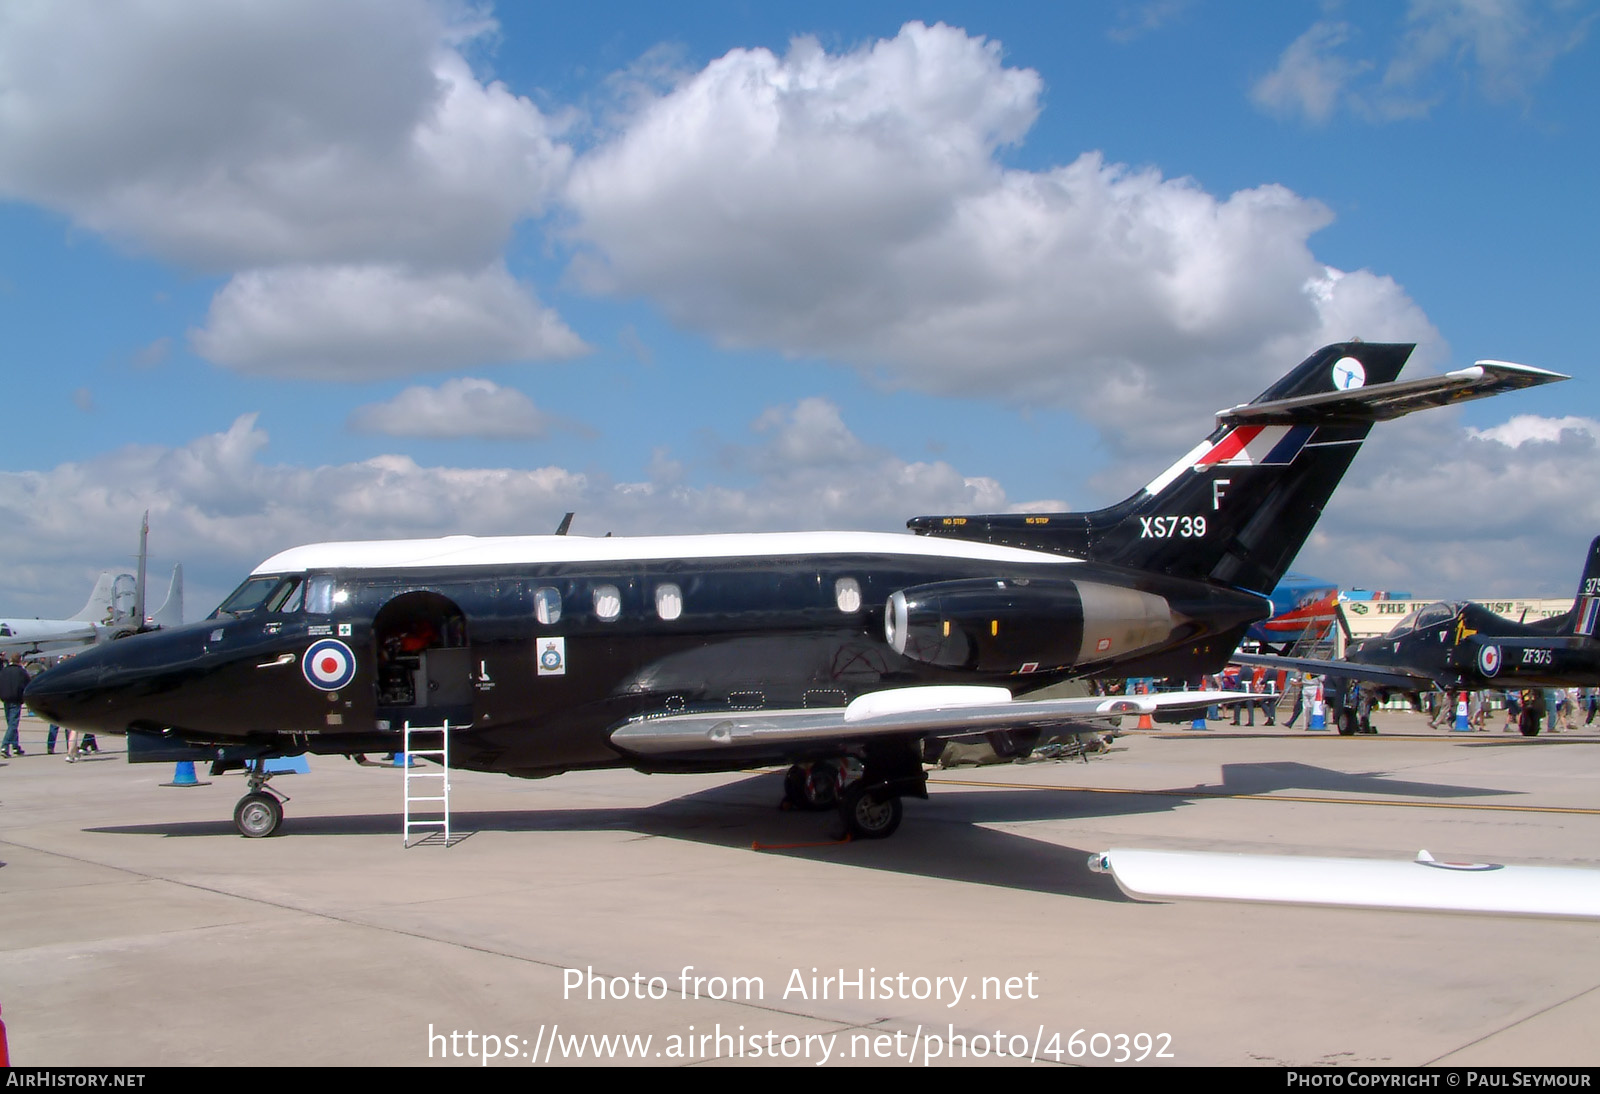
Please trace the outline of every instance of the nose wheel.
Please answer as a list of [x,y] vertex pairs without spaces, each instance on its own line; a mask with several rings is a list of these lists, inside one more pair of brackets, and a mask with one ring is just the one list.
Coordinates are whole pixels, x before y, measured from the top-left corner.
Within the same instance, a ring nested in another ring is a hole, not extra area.
[[250,792],[240,799],[234,810],[234,822],[240,834],[248,838],[261,838],[271,836],[278,830],[283,818],[283,804],[288,798],[266,787],[273,774],[266,770],[266,761],[262,759],[251,760],[247,775],[247,782]]

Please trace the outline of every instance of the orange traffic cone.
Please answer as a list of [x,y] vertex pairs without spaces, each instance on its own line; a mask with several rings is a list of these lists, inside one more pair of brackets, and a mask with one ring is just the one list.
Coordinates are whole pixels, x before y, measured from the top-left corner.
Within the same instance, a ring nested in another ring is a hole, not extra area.
[[[1149,712],[1141,712],[1135,727],[1140,730],[1150,730],[1154,729],[1153,721]],[[1148,694],[1150,690],[1149,685],[1141,683],[1138,687],[1138,694]]]

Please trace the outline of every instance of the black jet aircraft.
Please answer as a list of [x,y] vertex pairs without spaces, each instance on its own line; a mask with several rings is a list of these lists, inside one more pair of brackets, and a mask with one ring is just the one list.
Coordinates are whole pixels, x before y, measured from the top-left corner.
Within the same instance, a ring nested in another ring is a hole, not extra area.
[[244,835],[269,835],[282,820],[281,800],[266,788],[266,760],[303,753],[352,754],[400,749],[404,726],[448,727],[451,766],[536,778],[579,768],[630,767],[649,772],[725,770],[787,763],[786,797],[798,806],[837,807],[850,833],[884,838],[900,823],[902,796],[927,797],[920,745],[930,739],[990,732],[1093,731],[1089,718],[1215,697],[1015,698],[1071,677],[1171,676],[1188,679],[1221,669],[1248,626],[1271,615],[1269,598],[1375,420],[1564,378],[1543,370],[1489,361],[1435,378],[1396,383],[1412,345],[1351,342],[1320,349],[1252,402],[1219,413],[1215,431],[1134,496],[1093,513],[920,517],[908,522],[917,535],[833,532],[633,538],[546,536],[331,543],[293,548],[264,561],[207,621],[97,648],[35,679],[26,700],[43,718],[85,730],[129,734],[131,759],[213,761],[213,771],[247,768],[250,788],[234,815]]
[[[1600,686],[1600,641],[1595,634],[1600,617],[1600,540],[1598,536],[1590,545],[1572,608],[1564,614],[1530,622],[1511,620],[1473,602],[1434,602],[1410,613],[1385,634],[1350,645],[1343,661],[1237,654],[1235,662],[1311,672],[1326,677],[1329,710],[1341,734],[1373,733],[1369,716],[1372,706],[1397,692],[1411,695],[1437,686],[1445,691]],[[1524,709],[1518,725],[1524,736],[1539,734],[1538,711]]]

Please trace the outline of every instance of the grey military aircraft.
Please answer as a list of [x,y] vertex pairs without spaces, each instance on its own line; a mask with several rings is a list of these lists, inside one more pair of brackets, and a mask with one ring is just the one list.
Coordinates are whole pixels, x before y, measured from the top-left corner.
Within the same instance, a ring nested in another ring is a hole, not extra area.
[[1526,366],[1488,361],[1434,378],[1397,382],[1412,345],[1352,342],[1323,347],[1250,402],[1219,412],[1217,429],[1131,498],[1097,512],[916,517],[912,535],[829,532],[634,538],[561,535],[312,544],[266,559],[206,621],[95,648],[34,680],[26,702],[53,723],[129,736],[131,759],[213,761],[213,771],[246,768],[250,790],[234,810],[242,834],[267,836],[280,826],[283,802],[267,786],[267,760],[304,753],[356,755],[398,749],[407,726],[448,734],[451,765],[533,778],[575,769],[626,766],[649,772],[726,770],[790,764],[785,796],[797,806],[836,808],[851,835],[885,838],[901,823],[903,797],[927,797],[923,742],[984,732],[1100,732],[1093,717],[1215,701],[1215,694],[1028,699],[1026,695],[1072,677],[1192,677],[1220,670],[1249,625],[1273,614],[1269,598],[1376,420],[1564,378]]
[[60,620],[15,617],[0,619],[0,653],[15,653],[26,657],[42,653],[55,653],[125,637],[147,629],[181,624],[183,607],[181,565],[175,565],[165,602],[153,615],[145,615],[144,590],[148,533],[148,512],[141,528],[137,575],[104,573],[100,575],[83,609],[68,619]]

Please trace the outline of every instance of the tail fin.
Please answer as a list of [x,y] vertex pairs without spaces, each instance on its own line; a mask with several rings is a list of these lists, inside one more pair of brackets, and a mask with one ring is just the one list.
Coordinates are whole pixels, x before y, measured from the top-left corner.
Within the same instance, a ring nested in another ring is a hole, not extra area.
[[183,621],[183,585],[181,564],[176,564],[174,568],[167,596],[161,607],[146,621],[148,625],[155,627],[172,627],[181,625]]
[[74,621],[89,622],[99,624],[108,624],[114,621],[116,581],[118,576],[107,571],[100,574],[86,604],[78,613],[70,618]]
[[1287,570],[1374,423],[1423,409],[1565,378],[1556,373],[1500,362],[1485,362],[1435,378],[1395,383],[1414,345],[1348,342],[1321,348],[1251,402],[1219,412],[1217,429],[1137,494],[1109,508],[1086,513],[915,518],[907,524],[914,531],[1044,550],[1136,569],[1268,593]]
[[1573,622],[1573,634],[1595,638],[1600,627],[1600,537],[1596,537],[1591,543],[1571,613]]

